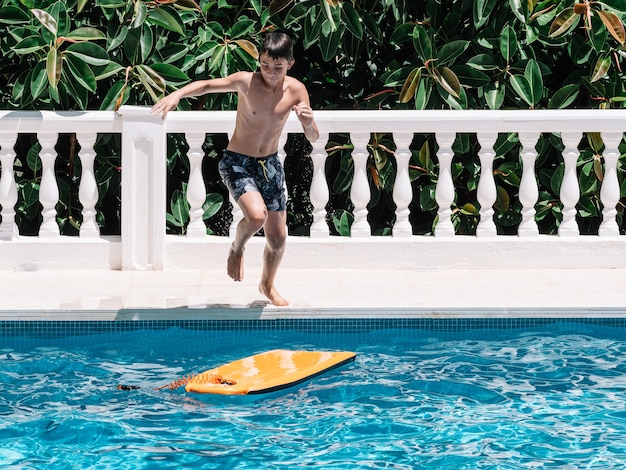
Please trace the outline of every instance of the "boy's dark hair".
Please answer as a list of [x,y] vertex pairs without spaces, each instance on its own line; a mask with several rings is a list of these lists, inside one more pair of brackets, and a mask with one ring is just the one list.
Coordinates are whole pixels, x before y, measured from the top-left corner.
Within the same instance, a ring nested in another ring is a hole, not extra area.
[[286,33],[280,32],[271,32],[266,35],[261,50],[261,54],[266,52],[271,59],[285,59],[289,61],[293,60],[293,44],[291,38]]

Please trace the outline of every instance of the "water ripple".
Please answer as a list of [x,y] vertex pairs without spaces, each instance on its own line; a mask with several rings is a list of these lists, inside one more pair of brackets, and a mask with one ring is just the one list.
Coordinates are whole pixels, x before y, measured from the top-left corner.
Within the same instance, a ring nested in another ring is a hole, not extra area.
[[[305,338],[291,339],[270,332],[255,339],[255,350],[250,351],[250,338],[237,344],[236,333],[204,338],[207,353],[200,355],[191,331],[148,332],[145,345],[135,337],[105,338],[74,344],[71,339],[45,344],[3,344],[0,356],[0,465],[4,468],[178,468],[235,468],[240,469],[305,467],[315,469],[391,468],[396,469],[451,468],[457,469],[570,468],[619,469],[626,464],[626,341],[568,333],[558,336],[529,332],[507,338],[456,340],[426,336],[397,342],[339,336],[333,343],[357,351],[357,361],[294,388],[266,395],[239,397],[189,395],[181,391],[157,391],[153,388],[186,373],[197,372],[226,361],[273,347],[329,347],[328,339]],[[116,383],[136,383],[144,387],[128,393],[115,389]]]

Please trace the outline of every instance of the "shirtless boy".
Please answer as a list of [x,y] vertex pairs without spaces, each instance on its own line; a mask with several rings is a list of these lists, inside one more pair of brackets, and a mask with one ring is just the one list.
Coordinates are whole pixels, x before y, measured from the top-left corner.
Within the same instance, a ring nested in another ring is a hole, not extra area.
[[275,306],[288,306],[288,301],[281,296],[274,285],[275,277],[284,253],[287,235],[286,224],[286,196],[284,190],[284,172],[277,155],[279,138],[290,112],[294,111],[302,126],[306,138],[313,143],[319,138],[319,133],[313,114],[308,93],[304,85],[296,79],[286,74],[293,65],[292,42],[289,36],[280,32],[267,34],[260,52],[260,72],[236,72],[224,78],[195,81],[163,98],[153,106],[152,112],[165,118],[168,112],[176,108],[180,99],[211,93],[237,92],[238,99],[235,129],[219,166],[220,174],[226,185],[243,212],[243,218],[237,226],[235,239],[228,255],[227,268],[228,275],[235,281],[242,281],[244,272],[243,256],[246,243],[263,227],[266,240],[263,258],[263,268],[259,289]]

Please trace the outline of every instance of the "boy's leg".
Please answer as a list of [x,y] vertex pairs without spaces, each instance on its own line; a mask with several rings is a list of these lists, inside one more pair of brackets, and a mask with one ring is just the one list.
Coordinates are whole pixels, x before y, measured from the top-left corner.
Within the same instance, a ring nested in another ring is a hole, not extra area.
[[274,283],[277,272],[284,254],[287,234],[286,221],[286,211],[269,211],[267,217],[264,227],[266,242],[263,258],[263,269],[259,289],[274,305],[281,306],[285,306],[289,304],[287,300],[279,294],[275,287]]
[[268,212],[260,192],[251,191],[243,194],[239,199],[238,203],[243,213],[243,218],[237,226],[235,238],[233,242],[228,256],[227,269],[228,274],[233,280],[238,281],[243,280],[244,269],[243,268],[243,256],[246,244],[264,225],[268,216]]

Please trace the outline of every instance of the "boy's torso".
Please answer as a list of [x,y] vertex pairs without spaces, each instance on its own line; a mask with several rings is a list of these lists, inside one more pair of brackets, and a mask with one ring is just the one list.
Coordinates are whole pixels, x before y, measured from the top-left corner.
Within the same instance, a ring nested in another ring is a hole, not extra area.
[[292,109],[299,101],[295,88],[297,80],[287,76],[281,86],[274,90],[266,85],[259,72],[253,72],[250,77],[250,82],[247,89],[238,93],[238,99],[237,114],[235,130],[228,147],[232,151],[253,157],[263,157],[276,152],[278,148],[278,141],[285,123]]

